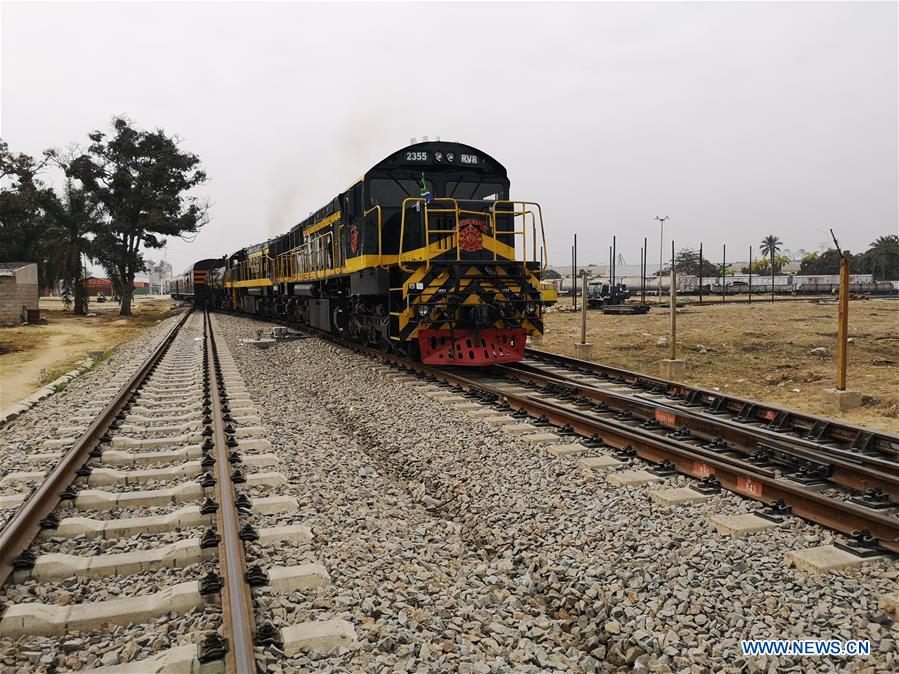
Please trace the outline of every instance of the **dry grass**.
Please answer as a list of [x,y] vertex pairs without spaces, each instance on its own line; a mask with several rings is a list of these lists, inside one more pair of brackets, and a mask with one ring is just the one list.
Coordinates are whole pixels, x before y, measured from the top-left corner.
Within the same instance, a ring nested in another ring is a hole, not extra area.
[[138,299],[133,306],[134,315],[130,317],[118,317],[119,306],[110,302],[99,304],[92,302],[89,310],[96,316],[76,316],[65,310],[61,301],[55,298],[42,298],[40,306],[43,321],[39,324],[0,329],[0,409],[28,396],[44,383],[51,381],[70,369],[90,352],[107,352],[122,343],[131,340],[141,332],[170,314],[173,303],[167,299]]
[[[691,305],[677,310],[678,356],[687,360],[689,383],[799,410],[899,434],[899,300],[875,299],[850,302],[848,387],[864,395],[863,407],[844,413],[826,412],[820,403],[823,389],[833,387],[836,369],[837,305],[803,301],[743,304]],[[669,335],[669,311],[654,307],[647,316],[607,316],[596,310],[588,313],[588,341],[594,345],[594,359],[609,365],[657,375],[660,358],[668,358],[668,347],[657,344],[660,337]],[[552,310],[546,317],[547,333],[541,348],[574,356],[574,343],[580,339],[580,314]],[[810,354],[815,347],[827,348],[826,356]]]

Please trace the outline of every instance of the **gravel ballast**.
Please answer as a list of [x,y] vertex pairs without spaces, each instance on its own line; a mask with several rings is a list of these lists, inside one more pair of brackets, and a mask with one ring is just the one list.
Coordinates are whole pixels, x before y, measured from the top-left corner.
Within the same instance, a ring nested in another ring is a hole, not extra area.
[[[315,338],[278,342],[263,350],[240,343],[270,325],[242,317],[218,315],[219,343],[227,342],[260,419],[249,425],[262,427],[282,465],[247,469],[247,473],[277,471],[288,477],[286,486],[242,487],[250,498],[279,495],[296,497],[300,511],[252,514],[255,528],[302,524],[312,529],[311,543],[247,544],[247,559],[264,567],[322,563],[331,581],[313,589],[282,593],[263,586],[253,590],[258,618],[284,627],[307,621],[346,620],[355,628],[357,642],[332,654],[285,656],[272,646],[256,658],[266,672],[627,672],[892,672],[898,668],[893,621],[877,607],[880,596],[895,591],[899,571],[893,560],[880,560],[855,569],[814,576],[786,567],[787,551],[833,543],[835,534],[795,518],[780,526],[736,539],[719,536],[709,524],[709,516],[752,512],[758,505],[726,492],[699,503],[668,509],[651,502],[649,491],[693,484],[683,476],[650,485],[616,488],[607,483],[607,472],[584,473],[575,457],[559,458],[425,395],[373,360]],[[207,606],[182,616],[63,639],[32,637],[0,641],[0,674],[73,670],[138,660],[171,646],[194,643],[220,625],[220,608]],[[0,478],[11,472],[45,469],[50,463],[27,461],[30,454],[51,452],[43,443],[74,417],[106,401],[98,394],[129,373],[170,326],[170,318],[2,429]],[[144,594],[157,587],[200,577],[211,565],[206,563],[112,579],[70,579],[58,583],[27,582],[8,591],[5,601],[82,602],[122,594]],[[866,658],[741,656],[740,639],[870,639],[872,655]],[[194,527],[177,533],[147,534],[111,541],[84,538],[38,541],[34,551],[92,555],[155,547],[203,531]],[[111,519],[172,512],[176,505],[77,512],[84,516]],[[103,488],[117,491],[143,490],[178,484],[168,482]],[[22,493],[22,485],[0,488],[0,494]],[[130,437],[153,437],[155,432],[141,430]],[[619,470],[647,467],[635,460]]]
[[[246,318],[223,316],[218,320],[252,397],[256,400],[290,484],[283,490],[301,500],[300,520],[313,527],[315,556],[329,569],[331,586],[277,600],[281,624],[315,618],[344,618],[356,626],[359,645],[343,655],[322,660],[294,658],[283,668],[319,668],[325,671],[585,672],[590,671],[704,672],[709,671],[894,671],[897,666],[892,619],[877,608],[880,596],[894,590],[898,573],[893,561],[876,561],[862,568],[812,576],[786,567],[785,552],[834,542],[834,534],[794,518],[781,527],[734,539],[717,535],[707,521],[710,515],[750,513],[757,505],[727,492],[700,503],[667,510],[649,501],[649,490],[691,485],[687,477],[670,478],[654,486],[612,488],[602,473],[585,476],[574,458],[558,459],[389,378],[372,360],[313,338],[279,343],[265,350],[238,344],[266,325]],[[870,639],[872,655],[867,658],[741,656],[740,639]]]

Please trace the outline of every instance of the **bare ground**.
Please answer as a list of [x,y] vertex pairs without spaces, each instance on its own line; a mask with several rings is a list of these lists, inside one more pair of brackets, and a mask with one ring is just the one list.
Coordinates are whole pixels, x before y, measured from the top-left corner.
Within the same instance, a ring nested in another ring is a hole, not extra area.
[[[688,362],[688,383],[848,422],[899,434],[899,301],[886,299],[852,300],[849,311],[848,387],[863,394],[863,407],[843,413],[826,411],[821,404],[822,390],[835,386],[838,310],[835,303],[818,304],[816,300],[769,303],[700,305],[694,303],[677,311],[678,356]],[[610,316],[594,310],[588,313],[588,341],[594,345],[594,360],[608,365],[658,375],[660,360],[668,357],[668,347],[657,342],[669,333],[669,310],[655,307],[645,316]],[[543,349],[574,356],[574,343],[580,340],[580,314],[553,308],[547,315]],[[810,352],[819,346],[828,351],[822,356]]]
[[42,322],[34,325],[24,325],[11,328],[0,328],[0,409],[28,396],[42,385],[60,376],[93,351],[104,353],[135,337],[142,331],[169,315],[172,304],[170,300],[157,298],[137,299],[133,305],[134,316],[118,317],[119,305],[111,302],[100,304],[92,302],[89,310],[97,316],[76,316],[69,311],[65,311],[61,301],[55,298],[42,298],[40,304]]

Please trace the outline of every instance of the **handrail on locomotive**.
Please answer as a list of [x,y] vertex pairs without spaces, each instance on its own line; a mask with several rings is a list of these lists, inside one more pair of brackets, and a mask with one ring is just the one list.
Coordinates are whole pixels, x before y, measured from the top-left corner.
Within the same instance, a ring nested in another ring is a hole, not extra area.
[[[411,271],[403,262],[413,262],[424,261],[427,269],[431,267],[431,255],[432,235],[446,234],[451,235],[450,247],[455,247],[457,262],[462,260],[459,244],[460,226],[460,216],[471,216],[477,218],[486,218],[488,230],[496,242],[500,235],[522,236],[522,263],[527,263],[528,238],[527,233],[529,223],[532,231],[531,244],[531,259],[537,263],[537,227],[538,221],[542,246],[540,250],[540,271],[545,270],[547,264],[545,235],[541,206],[536,202],[513,200],[501,200],[491,201],[491,207],[486,211],[462,209],[455,198],[441,197],[428,199],[424,197],[409,197],[403,200],[400,229],[398,262],[402,271]],[[424,257],[411,251],[404,251],[406,215],[412,204],[416,204],[415,209],[420,212],[422,202],[424,205],[421,226],[424,231]],[[454,218],[454,229],[430,229],[430,215],[452,214]],[[512,229],[504,230],[497,230],[497,215],[512,218]],[[436,208],[429,205],[435,202],[451,202],[453,208],[445,207]],[[492,245],[493,259],[497,262],[497,246]],[[521,231],[517,229],[515,223],[519,216],[522,220]],[[517,237],[512,246],[517,260]],[[509,205],[513,210],[502,210],[499,205]],[[523,210],[514,210],[518,206]]]

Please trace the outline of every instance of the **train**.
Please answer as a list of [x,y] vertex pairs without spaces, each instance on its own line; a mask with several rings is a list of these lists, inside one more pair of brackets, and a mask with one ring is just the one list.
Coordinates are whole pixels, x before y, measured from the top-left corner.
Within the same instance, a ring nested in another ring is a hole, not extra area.
[[[830,295],[839,291],[839,275],[796,275],[775,275],[773,285],[775,293],[794,295]],[[850,274],[849,293],[861,295],[897,295],[896,281],[874,280],[872,274]],[[726,277],[723,286],[720,277],[703,277],[701,288],[703,294],[748,294],[750,290],[750,280],[747,274]],[[683,274],[676,277],[676,293],[684,295],[698,295],[700,291],[699,276]],[[663,274],[660,285],[658,276],[647,277],[643,280],[647,297],[657,293],[661,284],[664,295],[670,291],[670,276]],[[632,296],[641,296],[641,278],[637,276],[616,277],[616,284]],[[751,292],[760,294],[771,293],[772,281],[770,276],[754,274],[751,279]],[[571,296],[571,279],[567,277],[553,281],[560,294]],[[590,280],[590,284],[601,284],[607,288],[609,281],[606,277]]]
[[543,311],[556,299],[554,290],[540,283],[546,264],[546,246],[542,210],[537,202],[512,199],[506,167],[485,152],[463,143],[428,141],[411,144],[388,155],[330,201],[282,235],[246,247],[223,257],[199,260],[170,284],[170,296],[206,308],[281,320],[401,354],[427,364],[478,366],[522,360],[527,337],[543,335]]

